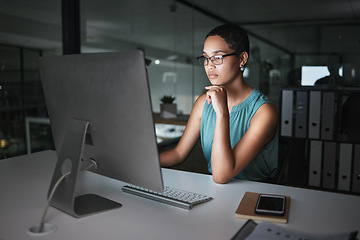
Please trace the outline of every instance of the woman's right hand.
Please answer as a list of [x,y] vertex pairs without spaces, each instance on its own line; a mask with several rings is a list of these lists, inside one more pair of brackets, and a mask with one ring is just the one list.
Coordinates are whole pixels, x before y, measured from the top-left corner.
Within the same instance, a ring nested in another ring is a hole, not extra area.
[[224,114],[224,113],[228,114],[227,94],[226,89],[220,86],[208,86],[204,88],[208,90],[206,93],[206,100],[208,104],[212,103],[214,110],[216,113],[217,114]]

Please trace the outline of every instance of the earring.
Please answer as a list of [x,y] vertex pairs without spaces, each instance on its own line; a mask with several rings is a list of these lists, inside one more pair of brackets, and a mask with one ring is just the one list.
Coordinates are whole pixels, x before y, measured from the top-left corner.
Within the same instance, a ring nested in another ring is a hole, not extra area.
[[240,65],[240,69],[243,73],[245,69],[243,65]]

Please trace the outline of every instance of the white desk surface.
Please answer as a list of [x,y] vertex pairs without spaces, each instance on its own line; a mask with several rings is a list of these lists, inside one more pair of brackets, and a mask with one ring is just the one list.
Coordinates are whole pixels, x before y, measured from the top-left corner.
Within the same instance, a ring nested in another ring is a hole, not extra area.
[[96,193],[122,203],[122,207],[117,209],[78,219],[72,217],[54,208],[49,208],[46,222],[53,224],[58,228],[52,233],[42,236],[32,236],[28,234],[29,227],[38,225],[46,202],[46,197],[56,160],[56,153],[51,151],[37,153],[4,160],[0,160],[0,240],[49,239],[54,240],[79,239],[158,239],[230,239],[245,222],[245,220],[235,218],[234,214],[241,199],[246,191],[290,195],[291,201],[289,223],[280,225],[290,228],[313,233],[331,233],[348,232],[360,229],[360,197],[348,195],[303,189],[255,182],[236,180],[224,185],[215,184],[210,175],[205,175],[179,171],[163,169],[164,183],[169,186],[212,196],[214,200],[195,207],[191,210],[186,210],[124,193],[121,189],[124,183],[92,173],[85,173],[86,187]]

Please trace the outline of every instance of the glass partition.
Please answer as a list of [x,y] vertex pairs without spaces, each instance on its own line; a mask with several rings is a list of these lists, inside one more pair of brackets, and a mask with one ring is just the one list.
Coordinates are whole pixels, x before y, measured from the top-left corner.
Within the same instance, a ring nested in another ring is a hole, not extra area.
[[[204,92],[204,87],[210,83],[205,74],[203,67],[198,64],[196,57],[201,55],[206,34],[214,27],[223,23],[217,19],[209,16],[177,1],[157,0],[152,1],[140,0],[135,1],[125,0],[120,4],[115,0],[106,1],[107,6],[115,6],[110,12],[108,7],[103,7],[103,2],[99,0],[82,0],[82,18],[84,29],[82,43],[82,52],[109,51],[132,49],[140,49],[144,51],[146,56],[151,62],[148,69],[153,107],[155,112],[160,112],[160,98],[165,95],[171,95],[176,97],[177,110],[179,114],[189,114],[196,98]],[[278,100],[277,93],[279,87],[287,84],[288,74],[293,64],[293,57],[273,46],[269,45],[250,35],[251,51],[246,71],[246,80],[251,86],[259,89],[269,96],[276,104]]]
[[21,61],[21,50],[17,48],[5,47],[0,46],[0,110],[1,114],[0,123],[0,144],[1,158],[17,155],[18,152],[23,152],[25,144],[24,143],[24,130],[23,101],[22,96]]
[[[18,155],[26,154],[26,146],[28,142],[26,131],[26,119],[30,117],[41,118],[46,118],[47,114],[40,80],[38,72],[37,60],[40,55],[40,51],[36,50],[5,46],[0,46],[0,139],[0,159]],[[49,126],[44,126],[31,126],[32,134],[30,140],[36,144],[33,148],[35,151],[47,149],[53,149],[51,133]]]
[[[173,0],[80,0],[81,12],[81,49],[82,53],[119,51],[139,48],[151,62],[148,69],[153,108],[157,114],[160,110],[161,97],[165,95],[174,95],[178,114],[189,114],[196,98],[204,92],[204,88],[209,82],[202,66],[197,63],[196,57],[201,55],[205,36],[212,28],[223,23],[217,16],[195,8],[190,4],[203,4],[194,0],[184,2]],[[24,4],[15,0],[3,3],[0,12],[0,19],[5,20],[10,27],[0,29],[0,49],[0,129],[1,149],[3,156],[15,154],[25,153],[25,122],[27,117],[43,118],[47,115],[37,68],[37,57],[41,55],[61,55],[61,1],[52,2],[40,1],[36,4]],[[301,86],[301,70],[303,66],[328,66],[328,56],[334,52],[340,55],[343,77],[349,80],[353,86],[360,87],[360,59],[358,39],[359,26],[354,24],[331,25],[318,22],[300,23],[262,23],[239,24],[248,30],[251,44],[249,60],[245,72],[245,79],[251,86],[260,90],[268,96],[274,103],[278,103],[278,89],[287,86]],[[223,4],[222,12],[233,5]],[[12,37],[6,41],[2,39],[6,36]],[[32,133],[37,132],[32,125]]]
[[195,96],[201,94],[202,88],[195,87],[206,83],[199,65],[195,65],[194,56],[198,55],[202,53],[202,49],[199,49],[199,44],[195,47],[194,42],[196,37],[194,33],[195,14],[192,9],[185,6],[174,1],[160,0],[150,1],[122,1],[120,5],[117,0],[107,1],[108,6],[114,5],[115,9],[109,12],[107,8],[102,8],[103,1],[88,1],[84,0],[82,6],[82,14],[86,29],[86,33],[83,39],[82,52],[105,51],[113,51],[131,49],[140,49],[144,51],[145,55],[151,62],[148,68],[148,72],[153,106],[154,112],[160,112],[160,100],[162,96],[167,95],[174,96],[177,109],[179,114],[189,114],[193,104]]

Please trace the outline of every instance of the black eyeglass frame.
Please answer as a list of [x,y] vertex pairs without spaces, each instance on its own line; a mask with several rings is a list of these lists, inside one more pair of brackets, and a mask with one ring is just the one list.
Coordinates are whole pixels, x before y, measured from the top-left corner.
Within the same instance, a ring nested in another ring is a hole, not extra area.
[[[220,55],[214,55],[210,57],[201,56],[197,57],[198,62],[199,60],[200,65],[207,66],[210,60],[213,65],[219,65],[223,64],[223,58],[229,56],[238,55],[238,52],[234,52],[232,53],[223,55],[219,54]],[[221,55],[221,63],[217,64],[215,64],[211,58],[218,57],[220,57]],[[206,60],[206,65],[205,63]]]

